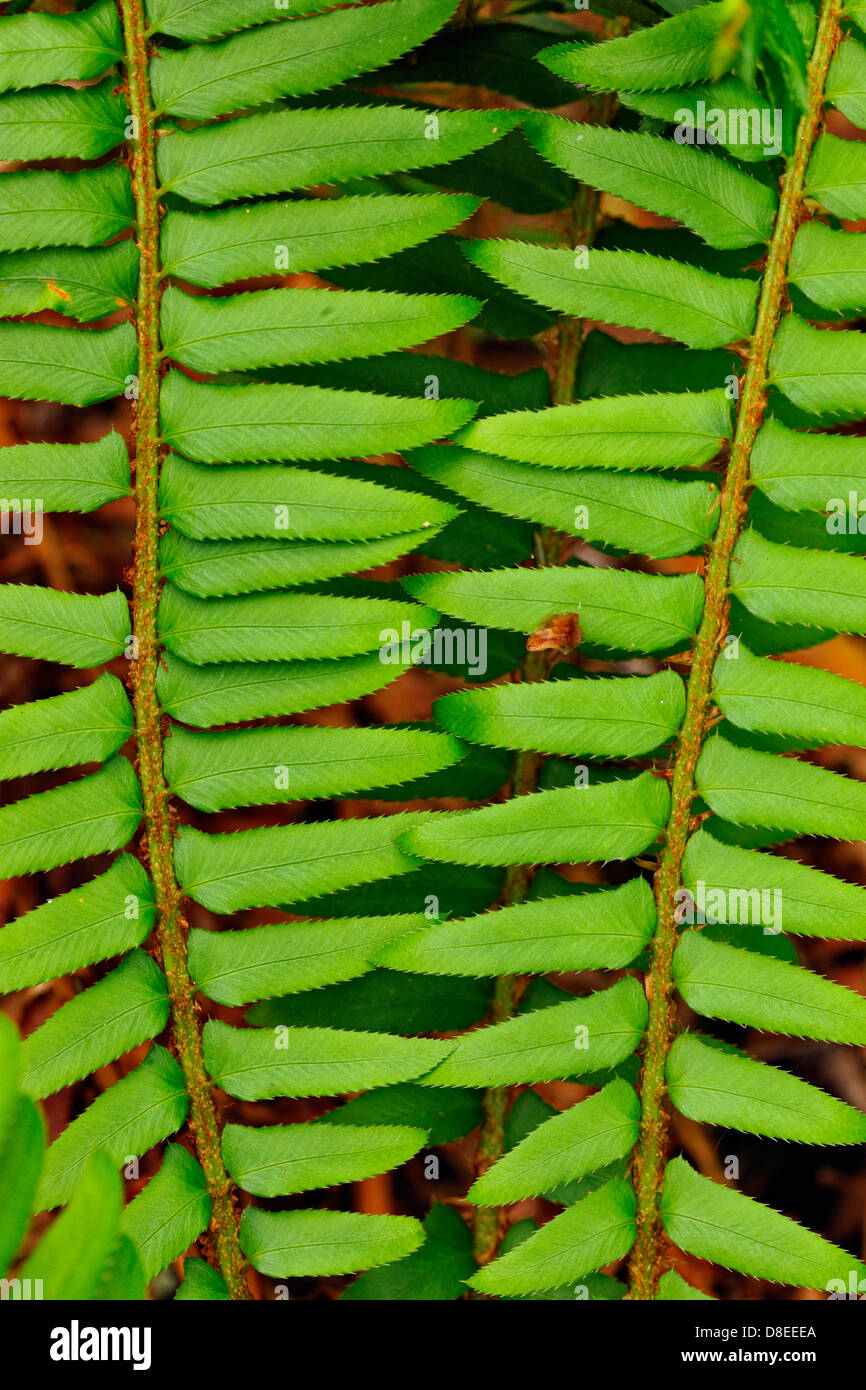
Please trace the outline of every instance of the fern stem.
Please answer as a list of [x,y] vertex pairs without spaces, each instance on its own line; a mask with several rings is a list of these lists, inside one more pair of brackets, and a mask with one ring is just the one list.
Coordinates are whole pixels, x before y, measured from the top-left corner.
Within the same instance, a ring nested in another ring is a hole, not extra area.
[[782,180],[778,212],[768,252],[756,320],[740,394],[730,461],[721,495],[719,523],[706,565],[704,609],[693,652],[684,719],[672,765],[671,810],[655,880],[658,926],[651,946],[650,969],[646,978],[649,1013],[640,1084],[641,1122],[633,1169],[637,1203],[637,1237],[630,1260],[630,1299],[652,1300],[661,1270],[663,1239],[659,1207],[669,1123],[664,1107],[667,1057],[675,1029],[672,965],[677,936],[675,893],[680,885],[683,857],[691,831],[691,808],[695,793],[695,768],[707,732],[713,666],[729,627],[729,580],[733,551],[745,521],[751,451],[765,411],[771,350],[785,301],[788,269],[793,240],[801,217],[806,168],[823,120],[823,94],[829,65],[840,37],[841,0],[823,0],[808,76],[809,106],[799,123],[795,150]]
[[157,616],[160,583],[158,570],[160,437],[159,408],[160,375],[159,309],[160,305],[159,220],[153,116],[148,77],[146,26],[141,0],[120,0],[125,45],[129,103],[135,126],[130,142],[132,183],[136,206],[140,277],[137,323],[139,368],[135,431],[135,491],[136,513],[132,610],[134,642],[131,669],[139,775],[143,795],[148,858],[157,906],[157,946],[166,977],[171,1009],[173,1045],[183,1072],[190,1108],[190,1128],[212,1202],[211,1226],[217,1264],[233,1300],[249,1298],[230,1183],[222,1159],[220,1135],[204,1060],[194,987],[189,974],[182,897],[175,872],[171,810],[163,769],[163,729],[156,682],[159,659]]

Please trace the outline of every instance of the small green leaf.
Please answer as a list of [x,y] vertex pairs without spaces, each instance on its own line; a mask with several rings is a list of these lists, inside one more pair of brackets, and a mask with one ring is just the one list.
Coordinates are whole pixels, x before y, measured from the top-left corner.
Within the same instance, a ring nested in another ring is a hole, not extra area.
[[246,907],[302,901],[314,895],[390,877],[416,868],[417,860],[397,846],[399,838],[412,825],[412,816],[394,816],[327,823],[260,828],[226,835],[210,835],[185,827],[176,840],[176,863],[179,879],[186,893],[212,911],[230,913]]
[[67,1001],[24,1041],[22,1048],[23,1069],[21,1087],[25,1094],[37,1099],[53,1094],[64,1086],[87,1076],[141,1043],[158,1035],[165,1027],[168,1017],[167,987],[162,971],[144,951],[134,950],[104,978]]
[[392,728],[270,728],[224,732],[193,732],[176,727],[165,745],[165,768],[170,788],[183,800],[201,810],[214,811],[232,807],[345,796],[351,793],[397,785],[453,766],[466,755],[465,745],[445,734],[434,731]]
[[323,1126],[313,1122],[252,1128],[234,1124],[227,1125],[222,1136],[223,1156],[229,1173],[244,1191],[266,1197],[288,1195],[360,1180],[392,1169],[409,1160],[426,1143],[427,1135],[424,1129],[392,1126]]
[[470,196],[434,193],[409,196],[383,193],[374,197],[346,195],[334,200],[279,201],[193,214],[170,209],[161,225],[160,248],[163,274],[212,289],[229,282],[274,273],[279,252],[291,273],[308,272],[377,260],[450,230],[477,210],[479,199]]
[[4,161],[33,161],[52,158],[97,159],[118,146],[125,139],[126,103],[117,91],[114,79],[109,78],[97,86],[86,86],[79,89],[55,86],[0,96],[0,158]]
[[614,889],[512,905],[471,918],[436,925],[424,920],[412,927],[407,923],[406,935],[374,944],[371,956],[383,966],[430,975],[485,976],[517,972],[539,974],[554,971],[620,968],[631,963],[647,943],[655,927],[656,915],[651,891],[645,881],[638,877]]
[[[535,111],[524,118],[521,129],[541,154],[582,181],[684,224],[712,246],[721,249],[748,247],[770,239],[777,199],[772,189],[724,161],[699,150],[647,134],[576,123]],[[685,108],[691,95],[685,92],[680,107]],[[716,87],[711,88],[713,106],[717,103]]]
[[458,434],[454,441],[465,447],[527,463],[567,469],[583,467],[626,469],[701,465],[711,460],[731,433],[730,406],[722,389],[702,392],[608,397],[534,411],[515,411],[473,423]]
[[6,993],[58,978],[92,963],[122,953],[142,943],[150,933],[155,915],[153,888],[142,866],[130,855],[123,854],[103,874],[36,907],[0,930],[0,992]]
[[545,306],[575,317],[651,330],[700,350],[719,347],[749,337],[755,316],[758,288],[754,282],[730,279],[669,259],[636,252],[579,248],[576,252],[539,246],[519,241],[487,241],[467,243],[465,252],[475,264],[508,287]]
[[857,840],[866,838],[866,786],[840,774],[792,758],[780,759],[778,755],[737,747],[716,734],[706,744],[699,758],[696,770],[696,785],[702,797],[718,815],[737,824],[771,827],[797,834],[825,835],[836,838]]
[[825,132],[818,136],[806,173],[805,193],[819,202],[830,212],[843,219],[858,220],[866,216],[866,152],[859,141],[842,139]]
[[319,921],[250,927],[235,931],[212,932],[194,928],[189,935],[189,968],[198,989],[216,1002],[234,1005],[325,986],[354,978],[369,971],[382,944],[428,924],[421,912],[378,917],[351,917]]
[[289,663],[271,662],[253,667],[245,663],[217,664],[201,667],[189,665],[166,650],[162,653],[157,676],[158,695],[164,709],[174,717],[195,727],[208,727],[276,715],[296,713],[363,697],[400,676],[410,665],[409,659],[384,666],[377,651],[341,659],[314,659]]
[[213,1019],[205,1025],[203,1036],[204,1061],[216,1085],[239,1099],[252,1100],[283,1096],[301,1097],[334,1095],[410,1080],[433,1068],[453,1050],[453,1042],[399,1038],[387,1034],[323,1028],[292,1028],[238,1029]]
[[174,131],[160,139],[157,158],[163,193],[174,193],[188,201],[210,206],[241,197],[259,196],[343,180],[382,175],[444,164],[495,142],[515,125],[520,115],[512,111],[452,111],[439,108],[435,113],[436,127],[431,127],[428,111],[383,105],[329,110],[279,110],[184,131]]
[[0,211],[0,250],[9,252],[52,246],[95,246],[127,230],[135,219],[129,170],[124,166],[112,164],[78,172],[32,171],[4,174],[4,203]]
[[702,584],[696,575],[669,577],[582,566],[530,568],[418,575],[402,581],[414,598],[470,623],[531,634],[555,614],[577,614],[584,641],[617,650],[656,651],[688,645],[700,619],[703,596]]
[[164,357],[201,372],[216,373],[311,362],[318,363],[361,357],[418,345],[461,327],[478,312],[481,303],[465,296],[403,295],[366,291],[290,288],[270,289],[217,298],[188,295],[170,285],[163,296],[160,321]]
[[121,1220],[121,1229],[131,1240],[139,1256],[146,1281],[150,1280],[193,1244],[207,1227],[211,1212],[211,1203],[202,1169],[194,1157],[179,1144],[169,1144],[166,1149],[160,1168],[143,1189],[125,1208]]
[[547,526],[592,541],[658,557],[682,555],[709,541],[716,526],[715,486],[707,480],[686,481],[635,474],[629,478],[627,492],[617,474],[603,469],[563,470],[518,463],[451,446],[435,445],[412,451],[410,461],[414,468],[461,496],[497,512]]
[[270,25],[252,28],[220,43],[176,49],[158,49],[149,69],[156,111],[201,120],[286,97],[316,92],[385,65],[430,37],[452,15],[457,0],[393,0],[383,6],[360,6],[296,21],[290,25]]
[[675,1039],[666,1063],[670,1098],[674,1105],[689,1118],[749,1133],[802,1142],[831,1144],[862,1143],[866,1137],[866,1116],[838,1099],[788,1073],[742,1055],[711,1046],[692,1034],[684,1033]]
[[30,505],[39,506],[47,512],[58,511],[91,512],[105,503],[130,494],[131,489],[129,457],[122,436],[113,432],[95,442],[82,444],[34,443],[7,446],[0,450],[0,489],[5,497],[19,499],[25,513]]
[[847,883],[787,857],[771,856],[719,842],[703,828],[690,838],[683,861],[683,881],[710,922],[746,923],[778,934],[784,924],[785,933],[849,940],[866,939],[866,890],[859,885]]
[[[734,50],[719,49],[723,33],[731,21],[731,8],[723,3],[708,3],[682,12],[626,36],[592,44],[564,43],[549,49],[540,60],[553,71],[575,83],[597,89],[653,90],[692,83],[717,76],[733,63]],[[720,62],[722,53],[727,53],[727,62]]]
[[[191,663],[302,661],[360,655],[379,647],[380,671],[385,683],[397,661],[392,660],[390,644],[396,645],[398,656],[401,627],[422,635],[434,625],[436,615],[424,607],[388,600],[291,592],[202,600],[167,584],[160,599],[159,622],[161,637],[171,652]],[[0,610],[4,597],[0,586]]]
[[112,0],[98,0],[79,13],[58,14],[34,12],[18,15],[8,15],[0,29],[0,90],[34,87],[46,83],[82,81],[98,77],[123,57],[123,45],[118,13]]
[[648,677],[559,681],[547,684],[524,682],[453,693],[435,701],[434,716],[439,725],[458,737],[485,744],[566,756],[631,757],[658,749],[677,733],[685,711],[685,697],[681,679],[668,670]]
[[697,1013],[769,1031],[855,1044],[866,1042],[866,1000],[858,994],[796,965],[709,939],[703,933],[690,929],[681,936],[674,958],[674,970],[678,991]]
[[615,1179],[567,1209],[516,1247],[484,1267],[467,1282],[480,1292],[501,1296],[528,1294],[574,1282],[627,1253],[635,1237],[635,1198],[633,1190],[627,1182]]
[[142,798],[137,778],[129,762],[117,754],[100,771],[62,786],[35,794],[0,809],[0,873],[4,877],[36,872],[91,855],[122,848],[137,830],[142,814]]
[[162,466],[160,481],[160,510],[163,517],[186,536],[201,539],[226,539],[262,536],[286,544],[303,540],[356,542],[436,526],[452,520],[457,513],[453,506],[419,491],[401,490],[374,482],[307,469],[275,465],[204,467],[171,453]]
[[154,1047],[138,1067],[99,1095],[84,1112],[74,1119],[48,1149],[37,1195],[38,1211],[56,1207],[67,1200],[91,1154],[104,1148],[118,1169],[133,1155],[139,1156],[182,1125],[187,1113],[187,1097],[182,1073],[178,1064],[163,1047]]
[[802,740],[805,746],[827,744],[856,745],[866,721],[866,689],[857,683],[827,671],[753,655],[740,642],[736,660],[726,658],[724,654],[717,660],[713,675],[713,698],[727,719],[737,726],[749,730],[777,734]]
[[136,371],[137,355],[135,331],[130,323],[121,323],[98,332],[28,323],[0,323],[0,390],[13,399],[55,401],[64,404],[82,406],[100,402],[122,395]]
[[208,463],[281,459],[296,461],[380,454],[410,448],[445,435],[465,424],[475,411],[475,404],[463,401],[395,398],[354,391],[335,391],[324,388],[262,383],[250,385],[214,385],[194,382],[176,370],[166,376],[159,396],[164,441],[192,459]]
[[[818,511],[833,510],[837,515],[836,525],[843,520],[846,525],[850,485],[866,487],[866,451],[861,440],[855,437],[824,434],[789,429],[771,417],[766,420],[758,434],[751,456],[752,481],[775,505],[796,511],[810,509]],[[828,535],[833,532],[828,521]]]
[[242,8],[233,0],[146,0],[146,10],[150,30],[195,42],[211,39],[259,24],[291,18],[317,8],[321,0],[283,0],[278,10],[272,0],[245,0]]
[[519,1143],[500,1158],[473,1184],[468,1199],[481,1206],[501,1205],[540,1195],[604,1166],[628,1152],[637,1140],[640,1106],[637,1094],[624,1080],[617,1079],[597,1093],[544,1121]]
[[23,776],[31,773],[90,762],[104,761],[120,748],[132,733],[132,711],[123,685],[115,676],[104,673],[91,684],[70,692],[10,708],[0,714],[0,779]]
[[[128,238],[103,247],[82,249],[75,247],[20,252],[0,256],[0,315],[6,317],[36,313],[48,309],[83,322],[95,320],[132,306],[135,300],[138,275],[138,257],[134,240]],[[16,446],[62,454],[70,458],[94,449],[94,445],[52,445]]]
[[0,641],[4,652],[64,663],[76,667],[96,666],[121,654],[125,647],[130,625],[128,604],[119,590],[100,596],[74,594],[33,585],[1,584],[0,590]]
[[439,813],[405,836],[401,842],[409,853],[454,863],[503,865],[572,862],[629,858],[651,845],[665,825],[671,799],[665,783],[646,771],[636,778],[590,786],[561,788],[522,796],[505,803],[474,810]]
[[778,329],[770,359],[770,380],[794,405],[812,415],[839,412],[857,417],[866,411],[866,346],[859,331],[824,332],[808,324],[794,314],[787,314]]
[[604,991],[536,1011],[469,1033],[449,1045],[450,1055],[423,1078],[423,1085],[484,1087],[530,1083],[568,1078],[581,1073],[615,1066],[636,1049],[648,1015],[645,994],[634,978],[625,978]]
[[349,1212],[301,1210],[286,1212],[268,1212],[250,1207],[243,1212],[240,1237],[243,1250],[256,1269],[275,1278],[306,1277],[352,1273],[403,1258],[422,1244],[425,1232],[417,1220],[403,1216],[358,1214]]
[[866,1268],[852,1256],[791,1220],[740,1192],[725,1188],[696,1173],[681,1157],[668,1163],[661,1203],[663,1227],[673,1243],[689,1253],[758,1278],[819,1290],[831,1288],[830,1281],[841,1280],[847,1290],[849,1273],[863,1278]]

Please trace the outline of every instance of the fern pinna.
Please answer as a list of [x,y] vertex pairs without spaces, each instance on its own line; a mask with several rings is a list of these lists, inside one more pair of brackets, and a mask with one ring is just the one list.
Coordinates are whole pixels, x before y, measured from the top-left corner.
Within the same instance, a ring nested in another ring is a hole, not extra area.
[[[548,767],[545,789],[500,805],[430,819],[404,838],[411,851],[459,865],[634,859],[646,869],[612,886],[515,906],[472,923],[448,923],[384,950],[380,958],[402,969],[445,973],[634,969],[586,998],[531,1001],[529,1011],[466,1037],[426,1081],[502,1086],[580,1075],[600,1091],[561,1114],[547,1114],[535,1097],[514,1130],[526,1136],[480,1177],[469,1197],[480,1204],[511,1203],[542,1192],[569,1203],[561,1214],[487,1264],[469,1283],[485,1294],[525,1298],[585,1280],[610,1261],[626,1260],[631,1299],[705,1298],[671,1268],[675,1249],[767,1280],[833,1291],[864,1275],[855,1258],[730,1185],[713,1182],[667,1150],[670,1105],[686,1117],[773,1138],[840,1144],[863,1141],[866,1121],[859,1111],[692,1024],[678,1026],[676,997],[703,1018],[842,1043],[864,1042],[866,1010],[862,997],[801,967],[786,934],[863,940],[864,891],[768,849],[797,835],[864,836],[866,800],[858,783],[786,753],[857,740],[865,703],[860,686],[771,656],[863,628],[865,580],[859,527],[832,526],[835,504],[862,470],[862,442],[820,430],[864,412],[862,336],[825,327],[863,309],[859,241],[838,223],[865,215],[863,145],[825,129],[825,106],[862,121],[863,41],[842,31],[841,5],[827,0],[816,15],[808,4],[774,8],[791,96],[778,111],[780,67],[770,44],[759,65],[732,41],[732,6],[710,2],[608,43],[566,42],[542,56],[554,72],[594,91],[616,89],[622,106],[645,117],[608,130],[537,112],[522,119],[523,132],[545,158],[585,183],[680,223],[685,230],[602,237],[600,246],[557,249],[521,241],[481,241],[467,248],[471,261],[512,290],[565,315],[652,331],[687,347],[634,347],[641,369],[620,368],[623,394],[611,394],[612,369],[598,398],[489,418],[466,426],[448,446],[417,450],[416,466],[471,501],[555,527],[597,547],[562,566],[419,576],[408,584],[415,597],[463,620],[524,633],[590,659],[547,683],[515,683],[447,696],[434,709],[443,729],[464,739],[593,762]],[[622,1287],[590,1290],[590,1297],[622,1297]],[[642,370],[647,391],[628,393]],[[621,673],[637,657],[643,675]]]
[[[610,4],[597,42],[552,15],[467,25],[452,0],[385,0],[316,14],[316,0],[103,0],[71,14],[9,13],[0,22],[0,158],[9,161],[0,226],[0,387],[10,398],[95,406],[126,397],[132,450],[117,431],[87,443],[20,443],[0,452],[0,492],[10,513],[92,512],[120,498],[136,504],[131,597],[0,584],[0,648],[72,669],[61,693],[0,714],[0,772],[13,786],[0,818],[1,874],[40,875],[44,901],[0,930],[0,987],[9,992],[80,971],[79,989],[22,1043],[3,1028],[0,1146],[0,1258],[25,1298],[130,1299],[188,1249],[178,1299],[243,1299],[296,1278],[362,1273],[343,1298],[700,1299],[676,1253],[785,1284],[830,1291],[866,1276],[854,1256],[674,1154],[670,1115],[772,1138],[847,1145],[866,1139],[866,1117],[846,1103],[734,1046],[735,1025],[843,1044],[866,1043],[863,998],[801,966],[791,938],[866,939],[863,891],[774,849],[802,834],[866,839],[866,800],[858,783],[795,754],[858,741],[866,701],[855,683],[780,656],[863,628],[862,536],[853,486],[864,472],[862,441],[827,431],[866,414],[866,362],[850,322],[866,304],[866,258],[842,223],[866,216],[864,146],[825,127],[825,108],[864,124],[862,6],[708,1],[666,18],[639,0]],[[471,1225],[448,1203],[416,1217],[350,1211],[327,1194],[478,1129]],[[436,726],[342,727],[297,719],[376,692],[419,659],[462,682],[434,705]],[[471,323],[500,339],[534,338],[548,348],[552,394],[541,371],[495,375],[413,349]],[[37,1102],[138,1049],[141,1056],[46,1146]],[[487,195],[524,217],[557,213],[567,246],[525,221],[518,241],[453,236]],[[605,196],[647,209],[679,227],[644,231],[604,218]],[[302,803],[364,795],[384,812],[315,820]],[[161,1166],[124,1207],[119,1173],[162,1144]],[[508,1205],[541,1195],[563,1209],[543,1226],[503,1220]],[[414,551],[427,558],[404,584],[356,577]],[[533,108],[457,110],[468,82]],[[534,1086],[578,1080],[585,1098],[558,1113]],[[669,341],[622,345],[590,323],[646,330]],[[586,122],[549,113],[584,95]],[[28,1217],[64,1208],[37,1242]],[[476,802],[472,809],[425,810],[427,798]],[[74,886],[55,891],[51,875],[73,862]],[[578,973],[581,996],[543,978]],[[16,797],[14,779],[36,778],[41,790]]]
[[[187,935],[181,896],[217,914],[287,904],[416,867],[398,845],[407,817],[258,825],[231,835],[179,825],[173,803],[211,813],[383,788],[450,767],[463,745],[436,730],[249,727],[252,722],[351,700],[382,687],[410,662],[381,660],[381,632],[435,621],[391,585],[328,584],[401,555],[457,516],[449,501],[374,481],[375,470],[329,460],[392,453],[444,436],[471,418],[476,405],[422,390],[404,396],[251,377],[257,370],[339,362],[426,342],[468,321],[481,306],[471,296],[290,287],[219,293],[240,280],[322,271],[388,255],[458,225],[478,206],[471,195],[390,193],[383,176],[449,162],[493,143],[514,123],[512,114],[369,106],[354,92],[320,108],[301,99],[399,57],[449,20],[454,0],[405,0],[304,17],[316,4],[231,4],[100,0],[82,13],[13,15],[0,20],[0,157],[17,165],[3,176],[0,387],[8,396],[83,406],[123,395],[133,403],[134,482],[121,435],[73,445],[30,443],[2,450],[0,492],[40,511],[89,511],[132,491],[137,509],[131,611],[121,591],[89,596],[12,583],[0,588],[2,650],[92,673],[75,690],[5,712],[0,727],[4,778],[100,764],[2,809],[2,875],[48,873],[58,865],[126,850],[89,878],[10,923],[0,935],[0,979],[9,991],[121,956],[23,1042],[19,1076],[24,1099],[49,1095],[170,1028],[167,1038],[72,1121],[46,1151],[32,1201],[36,1211],[80,1203],[101,1149],[113,1171],[173,1134],[159,1171],[115,1220],[111,1260],[132,1243],[138,1291],[209,1226],[213,1267],[188,1263],[184,1296],[246,1298],[245,1257],[273,1276],[353,1272],[412,1251],[424,1237],[415,1219],[338,1212],[245,1210],[240,1229],[229,1173],[248,1194],[286,1195],[375,1174],[415,1153],[427,1136],[414,1125],[217,1127],[214,1086],[238,1098],[328,1096],[411,1080],[451,1050],[445,1042],[316,1028],[241,1031],[217,1020],[201,1029],[192,980],[213,1000],[231,1005],[348,979],[367,970],[373,947],[426,919],[421,912]],[[95,1256],[73,1276],[55,1265],[43,1297],[104,1298],[102,1264]],[[359,191],[340,198],[310,198],[308,189],[354,179]],[[48,324],[28,318],[48,308],[63,317]],[[136,765],[122,752],[134,730]],[[143,865],[132,851],[144,826]],[[64,169],[16,167],[64,160]]]

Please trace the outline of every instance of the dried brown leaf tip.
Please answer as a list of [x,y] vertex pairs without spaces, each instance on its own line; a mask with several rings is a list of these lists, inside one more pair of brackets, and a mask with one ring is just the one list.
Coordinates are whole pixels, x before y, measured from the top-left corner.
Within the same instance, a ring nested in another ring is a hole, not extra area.
[[527,651],[532,652],[554,650],[565,653],[575,649],[583,639],[583,634],[578,621],[578,615],[574,613],[559,613],[546,618],[529,637],[526,644]]

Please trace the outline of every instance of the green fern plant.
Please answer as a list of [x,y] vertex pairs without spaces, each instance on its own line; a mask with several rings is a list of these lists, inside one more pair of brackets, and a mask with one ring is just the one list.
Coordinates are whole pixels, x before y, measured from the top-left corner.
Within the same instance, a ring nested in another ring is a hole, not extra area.
[[[24,444],[0,450],[0,495],[55,512],[91,512],[120,497],[136,504],[131,597],[0,584],[0,648],[86,673],[80,687],[0,713],[0,776],[63,775],[0,810],[0,874],[41,876],[74,862],[76,883],[0,929],[0,989],[13,991],[95,966],[88,983],[22,1042],[0,1031],[8,1063],[0,1105],[0,1190],[16,1189],[0,1223],[0,1265],[50,1298],[141,1298],[148,1283],[189,1248],[179,1300],[249,1298],[248,1264],[271,1280],[363,1273],[341,1295],[350,1300],[480,1298],[703,1299],[673,1268],[675,1250],[765,1279],[824,1290],[866,1269],[824,1238],[673,1156],[669,1115],[808,1144],[863,1142],[866,1116],[714,1035],[713,1020],[844,1044],[866,1043],[863,998],[800,966],[790,936],[866,940],[864,891],[771,850],[799,835],[866,837],[866,792],[796,754],[858,739],[866,702],[859,685],[776,656],[864,626],[860,531],[833,534],[826,513],[864,472],[861,441],[826,431],[866,413],[866,360],[850,321],[866,304],[866,258],[839,220],[866,217],[863,147],[823,128],[827,107],[865,124],[858,6],[709,1],[667,18],[637,0],[600,6],[608,25],[597,43],[558,17],[522,14],[466,25],[453,0],[396,0],[320,13],[316,1],[100,0],[70,15],[6,14],[0,26],[0,159],[13,162],[0,215],[0,391],[82,408],[124,397],[132,404],[131,455],[118,432],[84,444]],[[456,1208],[435,1203],[425,1219],[344,1211],[317,1193],[378,1174],[478,1129],[470,1227]],[[377,691],[420,658],[466,680],[433,706],[437,726],[307,727],[285,720]],[[549,370],[499,375],[414,349],[471,323],[497,338],[545,343]],[[37,1102],[144,1044],[145,1058],[80,1112],[45,1151]],[[362,796],[413,804],[448,796],[470,807],[301,821],[297,803]],[[521,239],[462,240],[451,233],[487,198],[565,229],[522,223]],[[605,193],[680,223],[676,231],[628,232],[602,218]],[[256,1102],[353,1098],[304,1123],[256,1124]],[[488,662],[475,672],[446,654],[453,623],[488,640]],[[161,1167],[124,1208],[118,1170],[161,1144]],[[416,550],[428,563],[403,586],[355,577]],[[508,1205],[541,1194],[564,1209],[544,1226],[502,1220]],[[576,1078],[594,1093],[559,1113],[532,1087]],[[468,82],[533,108],[453,110]],[[589,321],[650,331],[671,341],[626,347],[586,328]],[[542,977],[605,970],[611,983],[579,998]],[[539,865],[622,865],[579,885]],[[325,285],[248,287],[289,273],[323,276]],[[34,1246],[27,1217],[63,1209]],[[549,113],[582,93],[585,123]],[[720,144],[700,149],[709,108]]]
[[[125,849],[144,826],[144,864],[125,851],[103,871],[9,924],[0,937],[0,979],[8,991],[119,956],[121,962],[61,1008],[22,1045],[23,1095],[41,1099],[170,1028],[169,1039],[77,1116],[47,1150],[33,1201],[37,1211],[74,1201],[98,1150],[121,1166],[189,1123],[195,1155],[170,1144],[159,1171],[123,1216],[148,1280],[211,1226],[215,1271],[195,1276],[190,1296],[245,1298],[244,1256],[275,1276],[347,1272],[410,1252],[424,1238],[417,1221],[328,1211],[245,1211],[240,1238],[233,1176],[250,1193],[293,1193],[374,1173],[413,1154],[426,1135],[410,1126],[275,1131],[217,1127],[213,1084],[241,1097],[333,1094],[414,1078],[450,1050],[441,1042],[293,1028],[283,1052],[272,1030],[242,1033],[216,1020],[201,1028],[192,979],[213,999],[238,1003],[360,975],[371,947],[419,919],[365,914],[348,920],[187,937],[182,895],[218,913],[288,903],[414,868],[395,842],[407,818],[279,825],[221,836],[177,824],[172,798],[207,812],[377,789],[442,770],[462,757],[462,745],[436,731],[235,727],[368,694],[406,668],[380,661],[380,630],[434,619],[388,587],[320,589],[321,583],[387,562],[443,528],[457,509],[427,492],[384,486],[369,466],[348,477],[328,460],[393,452],[446,435],[475,413],[471,402],[255,379],[257,369],[341,362],[424,342],[468,321],[481,305],[469,296],[282,288],[204,296],[240,280],[356,264],[415,244],[465,220],[479,200],[449,193],[392,194],[377,181],[395,171],[444,164],[494,142],[514,122],[512,114],[377,110],[350,96],[330,110],[304,106],[299,99],[393,60],[443,25],[455,5],[411,0],[296,19],[317,6],[230,5],[100,0],[79,14],[22,14],[0,19],[0,143],[5,161],[71,160],[64,171],[21,169],[6,174],[0,276],[6,321],[0,327],[0,387],[8,396],[82,406],[124,395],[133,402],[134,482],[123,439],[115,432],[93,444],[9,446],[0,459],[1,491],[50,511],[87,511],[132,492],[137,512],[131,613],[121,592],[87,596],[10,583],[0,587],[3,650],[88,671],[127,658],[132,701],[115,673],[2,715],[2,776],[9,778],[97,763],[100,768],[3,808],[1,873],[14,876]],[[351,178],[362,182],[358,195],[312,199],[303,190]],[[62,327],[26,320],[46,308],[63,315]],[[120,751],[135,731],[135,765]],[[123,321],[84,330],[110,314]]]
[[[464,620],[555,639],[559,625],[590,659],[654,658],[656,674],[590,677],[575,668],[553,683],[504,685],[448,696],[435,707],[442,729],[469,741],[593,760],[587,784],[565,785],[567,766],[535,795],[426,821],[402,840],[407,849],[445,863],[505,865],[642,858],[654,875],[572,898],[552,897],[420,934],[381,953],[390,966],[444,973],[637,968],[649,950],[643,985],[631,974],[588,998],[549,1004],[467,1036],[426,1082],[518,1085],[581,1073],[602,1091],[560,1115],[534,1104],[514,1128],[526,1137],[480,1176],[469,1198],[486,1207],[578,1184],[586,1194],[468,1281],[484,1294],[524,1298],[582,1280],[610,1261],[628,1258],[630,1298],[703,1298],[668,1267],[670,1246],[760,1278],[826,1290],[864,1271],[852,1256],[742,1193],[701,1176],[683,1157],[668,1158],[669,1105],[687,1117],[774,1138],[829,1143],[863,1142],[865,1118],[846,1104],[693,1028],[682,1032],[675,1018],[676,995],[702,1017],[842,1043],[863,1042],[866,1014],[863,998],[802,968],[780,928],[794,935],[863,940],[863,890],[764,850],[799,833],[862,838],[866,803],[858,783],[783,753],[856,738],[863,691],[844,679],[769,657],[862,627],[866,581],[859,556],[840,553],[822,514],[860,467],[861,442],[814,430],[862,414],[861,335],[811,325],[861,309],[858,241],[833,219],[864,215],[862,146],[823,129],[826,105],[863,119],[851,73],[863,65],[862,42],[841,32],[841,6],[829,0],[817,16],[804,4],[780,14],[811,59],[784,112],[785,161],[778,193],[769,169],[743,163],[736,108],[768,108],[775,98],[773,53],[735,78],[730,5],[708,3],[606,44],[564,43],[542,57],[556,74],[618,98],[656,123],[652,130],[601,129],[537,112],[521,128],[544,157],[578,179],[681,223],[692,235],[648,234],[639,249],[550,248],[519,241],[483,241],[467,248],[471,261],[512,290],[562,314],[655,331],[693,351],[645,348],[650,393],[611,395],[534,412],[511,412],[466,426],[449,446],[417,450],[416,466],[463,497],[615,549],[660,559],[706,549],[700,571],[663,576],[599,563],[420,576],[407,584],[414,596]],[[712,389],[666,390],[700,376],[723,347],[741,360],[737,371]],[[719,108],[733,154],[694,147],[705,108]]]

